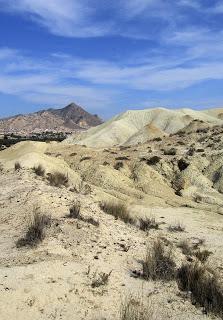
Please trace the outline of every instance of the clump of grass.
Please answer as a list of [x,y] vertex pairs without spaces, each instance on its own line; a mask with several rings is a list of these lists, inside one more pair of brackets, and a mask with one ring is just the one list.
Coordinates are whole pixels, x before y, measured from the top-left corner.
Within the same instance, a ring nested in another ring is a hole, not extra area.
[[114,159],[119,160],[129,160],[129,157],[125,156],[119,156],[121,157],[117,157]]
[[123,168],[124,164],[123,166],[123,162],[118,162],[114,164],[114,168],[115,170],[119,170],[119,169]]
[[21,169],[21,165],[18,161],[16,162],[15,163],[14,167],[15,171],[19,171]]
[[155,217],[148,217],[144,218],[139,218],[139,229],[145,231],[149,230],[150,229],[157,229],[155,230],[159,229],[159,224],[156,220]]
[[134,223],[134,219],[131,217],[129,213],[126,205],[120,202],[118,202],[104,201],[100,203],[100,207],[104,212],[114,216],[117,219],[119,219],[127,223],[133,224]]
[[149,159],[147,159],[146,163],[149,165],[156,165],[158,163],[160,163],[158,162],[162,159],[161,158],[157,156],[154,156]]
[[208,260],[209,256],[213,253],[211,251],[204,249],[206,250],[200,250],[200,249],[196,251],[195,250],[194,255],[200,262],[204,263]]
[[51,223],[51,219],[49,215],[42,214],[39,212],[39,208],[35,207],[33,213],[32,218],[28,224],[27,229],[25,236],[17,241],[16,246],[19,247],[28,246],[33,247],[35,246],[44,239],[45,235],[45,228]]
[[81,206],[81,205],[79,201],[74,201],[69,210],[69,215],[67,216],[74,219],[78,219],[82,216],[80,214]]
[[99,227],[100,224],[99,221],[94,219],[95,218],[89,217],[87,218],[82,218],[83,221],[96,227]]
[[99,221],[94,219],[95,218],[89,217],[86,218],[81,215],[81,205],[79,201],[74,201],[69,210],[69,213],[68,218],[71,218],[80,220],[89,224],[91,224],[97,227],[99,226]]
[[42,178],[45,174],[45,170],[42,165],[37,165],[39,166],[33,167],[33,169],[34,173],[39,176],[42,176]]
[[101,286],[107,285],[109,280],[110,274],[111,276],[112,271],[108,272],[110,273],[104,273],[104,272],[97,274],[98,273],[94,273],[93,278],[91,285],[92,288],[97,288]]
[[81,158],[80,161],[80,162],[88,160],[92,159],[91,158],[90,156],[85,156]]
[[176,222],[178,223],[173,224],[168,227],[168,230],[171,232],[184,232],[185,230],[185,226],[180,222]]
[[185,255],[192,255],[193,251],[189,242],[187,239],[183,239],[185,240],[181,240],[178,244],[177,247],[181,249],[182,253]]
[[152,307],[149,303],[146,306],[142,298],[141,298],[129,296],[122,302],[120,310],[120,314],[119,319],[122,320],[150,320],[154,319],[154,311]]
[[216,274],[205,266],[200,263],[196,262],[191,264],[187,263],[182,265],[179,269],[177,273],[177,279],[178,285],[180,290],[191,292],[191,297],[192,303],[197,305],[203,307],[205,312],[208,313],[212,312],[213,313],[220,316],[222,319],[223,315],[223,288],[220,283]]
[[47,178],[49,182],[50,185],[53,186],[57,187],[66,186],[68,185],[68,175],[66,175],[63,173],[57,171],[53,173],[49,173]]
[[176,155],[177,151],[176,148],[172,148],[170,149],[165,149],[164,151],[164,155]]
[[146,280],[150,279],[155,280],[159,280],[161,279],[167,281],[173,280],[175,276],[175,271],[176,265],[173,259],[172,252],[171,248],[166,249],[164,243],[158,237],[158,239],[154,241],[152,248],[148,248],[146,256],[144,261],[143,262],[143,276]]

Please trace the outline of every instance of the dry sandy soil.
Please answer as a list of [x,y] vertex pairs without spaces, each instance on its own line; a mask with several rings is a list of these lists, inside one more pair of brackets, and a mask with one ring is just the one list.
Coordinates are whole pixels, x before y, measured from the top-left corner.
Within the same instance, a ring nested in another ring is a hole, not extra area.
[[[105,149],[93,149],[78,145],[55,143],[50,144],[30,142],[20,143],[0,153],[1,172],[0,177],[0,320],[81,319],[120,319],[120,307],[128,297],[141,298],[150,311],[150,319],[197,319],[222,319],[211,314],[205,315],[202,308],[191,303],[190,295],[180,290],[176,281],[147,281],[137,276],[142,270],[141,262],[145,257],[147,245],[151,247],[154,239],[160,236],[167,246],[171,247],[177,267],[189,259],[177,245],[181,240],[188,239],[191,244],[196,244],[200,239],[205,240],[201,247],[212,252],[206,264],[217,272],[221,282],[223,273],[223,249],[222,244],[223,228],[222,201],[223,183],[222,130],[221,125],[198,132],[190,128],[183,132],[170,136],[129,147],[113,147]],[[137,225],[127,224],[100,210],[99,202],[109,200],[125,202],[132,217],[136,218],[153,216],[159,224],[159,229],[140,230]],[[17,247],[16,243],[25,233],[35,205],[39,207],[42,213],[50,215],[52,219],[51,225],[46,228],[45,239],[35,247]],[[67,186],[57,187],[50,185],[47,179],[47,173],[62,172],[68,176],[69,181]],[[80,201],[83,220],[68,218],[69,209],[74,200]],[[102,273],[109,274],[107,283],[94,288],[94,284]],[[186,228],[181,232],[170,232],[168,226],[180,223]],[[36,175],[32,168],[41,164],[46,171],[43,177]],[[99,222],[98,226],[93,225],[85,220],[90,217]],[[20,163],[21,169],[14,171],[15,161]],[[170,152],[171,147],[176,151]]]

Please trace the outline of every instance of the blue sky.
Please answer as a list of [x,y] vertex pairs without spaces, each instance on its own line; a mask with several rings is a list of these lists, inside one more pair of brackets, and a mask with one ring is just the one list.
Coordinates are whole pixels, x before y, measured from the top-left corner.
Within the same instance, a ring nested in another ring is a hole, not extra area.
[[0,0],[0,117],[19,113],[30,112],[49,107],[62,107],[72,101],[84,106],[90,112],[97,113],[106,118],[127,109],[163,106],[174,108],[183,107],[205,108],[210,107],[223,106],[223,1],[218,0],[63,0]]

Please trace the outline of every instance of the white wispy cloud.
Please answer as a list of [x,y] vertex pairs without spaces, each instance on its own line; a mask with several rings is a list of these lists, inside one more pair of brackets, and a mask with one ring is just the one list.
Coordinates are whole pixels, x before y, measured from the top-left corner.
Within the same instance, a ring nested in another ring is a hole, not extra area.
[[152,92],[177,90],[189,87],[207,80],[223,80],[223,61],[216,59],[219,53],[214,52],[213,58],[210,56],[208,60],[204,59],[206,52],[201,50],[197,55],[191,57],[189,49],[187,54],[174,59],[172,55],[165,56],[165,64],[162,56],[151,57],[147,60],[138,61],[138,63],[133,64],[127,61],[112,62],[103,60],[83,59],[65,54],[55,53],[50,56],[39,59],[35,59],[25,55],[16,50],[2,48],[0,51],[0,66],[1,70],[0,81],[0,92],[17,96],[30,102],[59,105],[58,103],[64,104],[72,100],[84,105],[89,105],[93,108],[106,108],[114,103],[129,90],[136,90],[147,93]]
[[[138,28],[138,24],[134,19],[138,17],[145,20],[147,23],[151,20],[152,27],[154,17],[159,19],[161,25],[163,20],[167,23],[166,27],[172,28],[179,21],[184,18],[184,8],[189,7],[195,10],[199,10],[203,7],[201,1],[195,0],[182,0],[170,2],[163,0],[120,0],[116,1],[104,0],[36,0],[0,0],[0,10],[16,13],[21,15],[26,19],[30,19],[36,23],[44,27],[53,34],[68,37],[97,37],[109,35],[121,35],[140,39],[144,39],[153,37],[156,38],[159,32],[156,27],[156,34],[150,31],[150,28]],[[129,22],[133,19],[134,23],[129,25]],[[215,7],[221,10],[221,5]]]

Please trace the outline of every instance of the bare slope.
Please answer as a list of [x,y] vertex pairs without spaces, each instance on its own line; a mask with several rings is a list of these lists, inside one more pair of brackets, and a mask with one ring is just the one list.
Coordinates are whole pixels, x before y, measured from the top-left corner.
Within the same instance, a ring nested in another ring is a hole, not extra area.
[[158,109],[133,110],[127,111],[114,117],[105,123],[78,135],[72,136],[67,139],[65,143],[75,143],[89,146],[90,147],[105,147],[117,145],[136,144],[139,142],[144,142],[157,136],[176,133],[178,131],[189,125],[191,121],[197,119],[211,125],[223,124],[223,120],[219,118],[217,112],[199,111],[188,109],[169,110],[164,108],[156,108]]

